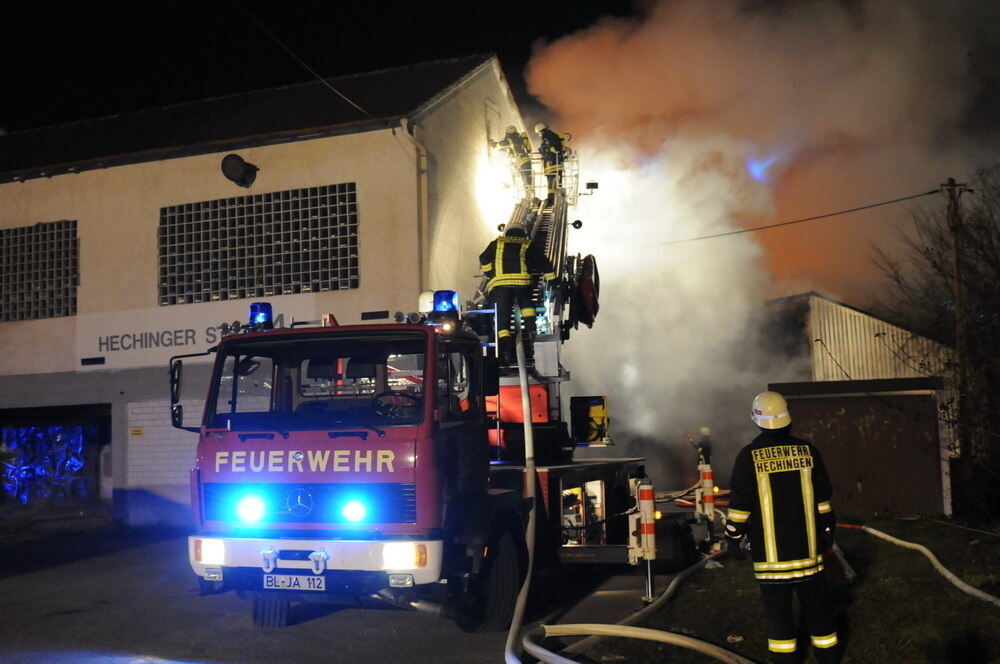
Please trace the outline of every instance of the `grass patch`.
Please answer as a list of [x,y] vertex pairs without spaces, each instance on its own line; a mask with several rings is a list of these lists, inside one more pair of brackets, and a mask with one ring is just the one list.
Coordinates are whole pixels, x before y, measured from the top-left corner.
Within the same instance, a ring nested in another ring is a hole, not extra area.
[[[881,662],[935,664],[972,664],[1000,662],[1000,608],[967,595],[950,584],[921,553],[897,546],[864,532],[840,528],[837,540],[860,579],[853,585],[837,583],[832,586],[835,611],[839,618],[839,634],[845,646],[844,664]],[[722,568],[702,570],[691,576],[668,606],[638,626],[686,634],[724,647],[757,662],[767,662],[766,638],[757,585],[752,578],[751,562],[725,559]],[[1000,538],[971,532],[930,521],[886,520],[876,520],[867,524],[898,538],[927,546],[944,565],[964,581],[992,595],[1000,596]],[[608,638],[588,654],[592,661],[698,663],[710,661],[706,656],[665,644]]]

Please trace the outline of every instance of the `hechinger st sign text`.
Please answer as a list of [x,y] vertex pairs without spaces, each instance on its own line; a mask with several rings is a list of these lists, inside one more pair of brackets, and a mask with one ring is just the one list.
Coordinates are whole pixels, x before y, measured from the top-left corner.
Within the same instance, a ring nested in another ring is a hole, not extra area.
[[[225,326],[231,326],[235,323],[246,324],[250,300],[230,301],[194,304],[177,307],[162,307],[95,314],[78,315],[76,345],[80,369],[132,368],[165,365],[171,356],[205,351],[220,340]],[[311,293],[268,298],[274,306],[276,327],[288,326],[292,320],[316,320],[316,296]]]

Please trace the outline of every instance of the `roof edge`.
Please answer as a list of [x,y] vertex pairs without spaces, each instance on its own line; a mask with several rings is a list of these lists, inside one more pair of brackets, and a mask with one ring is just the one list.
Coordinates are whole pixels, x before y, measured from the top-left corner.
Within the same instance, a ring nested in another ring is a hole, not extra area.
[[80,161],[76,161],[19,171],[0,172],[0,184],[31,180],[141,163],[163,159],[170,159],[209,154],[215,152],[295,142],[344,134],[374,131],[402,126],[403,116],[388,116],[388,117],[298,129],[239,137],[169,148],[159,148]]
[[433,96],[410,113],[412,121],[417,122],[420,118],[430,114],[438,107],[446,102],[474,79],[482,75],[487,69],[500,66],[497,54],[480,54],[486,59],[443,90]]

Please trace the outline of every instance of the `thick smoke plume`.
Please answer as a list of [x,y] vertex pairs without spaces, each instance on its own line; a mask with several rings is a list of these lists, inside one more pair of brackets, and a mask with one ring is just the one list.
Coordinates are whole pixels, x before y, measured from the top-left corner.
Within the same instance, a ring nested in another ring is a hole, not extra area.
[[597,254],[602,271],[602,310],[594,330],[581,332],[569,346],[576,393],[609,394],[618,437],[651,439],[676,452],[684,433],[706,424],[742,444],[754,431],[748,420],[749,400],[770,381],[794,378],[797,370],[755,338],[762,300],[812,289],[861,307],[877,297],[882,284],[870,256],[871,244],[890,245],[910,211],[900,206],[763,232],[678,244],[669,241],[819,214],[932,190],[947,177],[967,178],[980,158],[960,131],[978,87],[969,69],[973,29],[987,18],[974,16],[971,3],[879,0],[864,2],[661,1],[648,5],[640,19],[609,19],[538,49],[528,69],[529,90],[551,111],[553,128],[573,133],[583,178],[600,179],[601,191],[579,205],[586,227],[573,236],[573,250]]

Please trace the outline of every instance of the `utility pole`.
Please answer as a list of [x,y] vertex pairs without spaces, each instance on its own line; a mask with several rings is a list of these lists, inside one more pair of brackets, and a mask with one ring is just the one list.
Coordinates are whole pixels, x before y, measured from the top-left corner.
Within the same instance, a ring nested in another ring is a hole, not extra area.
[[957,423],[956,430],[959,454],[963,460],[962,465],[966,472],[971,471],[972,461],[969,457],[971,451],[968,434],[967,375],[967,348],[966,325],[962,276],[962,242],[963,224],[960,211],[960,197],[962,193],[973,192],[963,183],[957,183],[954,178],[950,178],[940,187],[948,195],[947,220],[952,242],[954,318],[956,357],[957,363]]

